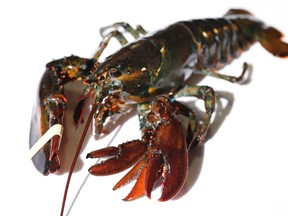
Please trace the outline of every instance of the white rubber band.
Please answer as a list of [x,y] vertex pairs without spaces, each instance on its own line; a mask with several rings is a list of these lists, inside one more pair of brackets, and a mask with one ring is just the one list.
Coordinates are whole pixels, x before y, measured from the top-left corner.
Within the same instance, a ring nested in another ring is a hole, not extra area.
[[30,149],[29,152],[29,158],[32,159],[45,145],[50,139],[56,135],[60,135],[58,136],[62,137],[63,131],[63,126],[60,124],[56,124],[52,126]]

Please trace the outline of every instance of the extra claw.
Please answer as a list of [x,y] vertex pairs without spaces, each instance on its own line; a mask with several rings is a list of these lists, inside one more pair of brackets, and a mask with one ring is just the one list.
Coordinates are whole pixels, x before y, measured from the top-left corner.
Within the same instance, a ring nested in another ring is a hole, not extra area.
[[135,179],[138,179],[131,191],[123,200],[128,201],[134,200],[146,194],[148,198],[151,198],[151,193],[154,187],[155,183],[162,175],[164,179],[162,183],[162,194],[158,201],[166,201],[174,197],[180,190],[183,186],[186,179],[188,168],[188,155],[186,143],[183,133],[181,123],[173,118],[170,118],[168,121],[158,126],[157,131],[154,136],[152,145],[156,147],[147,152],[145,156],[115,185],[113,189],[117,189]]
[[146,194],[149,199],[151,199],[151,193],[154,186],[154,184],[160,176],[160,172],[162,172],[162,170],[164,163],[163,157],[161,155],[157,154],[157,155],[152,156],[149,160],[147,167],[147,170],[150,172],[147,172],[146,177],[145,184],[145,188]]
[[[158,201],[166,201],[174,197],[182,188],[186,179],[188,170],[188,154],[185,134],[180,119],[176,116],[180,113],[185,116],[190,116],[186,108],[184,109],[179,104],[171,103],[168,97],[163,96],[155,98],[153,110],[145,116],[153,117],[153,121],[150,122],[153,127],[145,126],[142,140],[135,140],[122,144],[117,147],[109,147],[91,152],[87,156],[87,158],[100,158],[109,157],[101,163],[92,166],[89,170],[90,173],[97,176],[114,174],[122,171],[135,164],[134,167],[112,188],[115,190],[127,184],[136,179],[136,182],[129,194],[122,200],[129,201],[134,200],[145,195],[151,199],[151,194],[156,182],[163,176],[162,189],[162,194]],[[193,130],[188,126],[188,130],[194,131],[196,127],[194,125]]]
[[87,154],[86,158],[97,158],[110,156],[114,156],[118,154],[119,153],[119,149],[116,147],[108,147],[106,148],[94,151],[91,152]]
[[127,184],[137,178],[138,178],[141,172],[141,171],[144,167],[146,161],[145,157],[137,163],[121,180],[113,187],[113,190],[119,189],[121,187]]
[[86,156],[95,158],[104,157],[110,156],[111,157],[101,163],[95,165],[91,167],[90,166],[89,172],[94,175],[100,176],[105,175],[109,175],[117,173],[122,171],[133,165],[136,162],[145,154],[146,150],[146,144],[143,142],[139,140],[135,140],[120,145],[117,147],[110,147],[102,149],[92,152]]
[[123,200],[126,201],[131,201],[136,199],[144,195],[145,195],[145,189],[144,187],[145,181],[147,170],[147,169],[148,168],[144,167],[141,172],[134,186],[130,192]]

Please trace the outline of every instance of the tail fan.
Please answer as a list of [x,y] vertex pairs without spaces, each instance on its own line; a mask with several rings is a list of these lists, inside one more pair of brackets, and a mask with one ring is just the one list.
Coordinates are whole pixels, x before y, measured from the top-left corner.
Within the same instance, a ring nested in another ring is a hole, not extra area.
[[274,55],[280,57],[288,57],[288,44],[281,40],[283,36],[283,35],[281,32],[276,29],[272,27],[268,27],[268,28],[264,30],[259,40],[260,44],[269,52]]

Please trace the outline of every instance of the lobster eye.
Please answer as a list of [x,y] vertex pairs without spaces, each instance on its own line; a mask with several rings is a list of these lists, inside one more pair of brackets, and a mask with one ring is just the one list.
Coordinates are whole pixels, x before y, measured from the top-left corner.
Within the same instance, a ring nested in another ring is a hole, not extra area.
[[110,77],[116,78],[120,76],[121,76],[121,72],[115,68],[111,68],[110,67],[109,72]]

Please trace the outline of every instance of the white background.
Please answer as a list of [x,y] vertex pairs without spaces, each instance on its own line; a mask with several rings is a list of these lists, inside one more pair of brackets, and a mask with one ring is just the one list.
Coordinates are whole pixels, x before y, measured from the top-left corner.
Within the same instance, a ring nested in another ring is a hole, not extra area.
[[[189,19],[221,16],[230,8],[244,8],[249,10],[262,20],[281,30],[288,36],[287,9],[281,0],[267,1],[260,0],[250,1],[207,0],[195,1],[104,1],[90,1],[86,0],[76,1],[37,1],[4,1],[0,3],[0,13],[1,31],[0,35],[1,103],[1,173],[0,196],[2,201],[0,215],[59,215],[63,193],[67,175],[66,171],[72,158],[65,160],[64,171],[58,175],[44,177],[37,172],[27,156],[30,120],[30,116],[36,93],[38,82],[45,68],[45,64],[52,60],[73,54],[90,58],[100,41],[99,28],[120,21],[126,21],[132,25],[141,24],[148,30],[155,30],[176,21]],[[185,214],[196,215],[220,215],[224,216],[239,215],[288,215],[288,175],[287,102],[288,60],[275,58],[257,44],[221,72],[237,75],[241,72],[242,63],[246,61],[254,66],[250,83],[245,85],[233,84],[213,78],[205,78],[198,85],[211,85],[219,96],[217,113],[204,149],[199,148],[191,157],[192,162],[187,182],[181,196],[174,200],[163,203],[156,202],[159,193],[150,200],[145,197],[133,202],[122,202],[132,185],[116,191],[111,190],[113,186],[124,174],[107,177],[89,177],[70,211],[70,215],[177,215],[185,210]],[[116,133],[117,129],[109,136],[97,142],[89,135],[90,140],[82,152],[80,161],[73,176],[67,202],[67,211],[86,176],[88,167],[95,162],[84,158],[90,150],[107,146],[112,137]],[[127,140],[139,138],[137,119],[135,115],[122,127],[112,145],[118,144]],[[71,129],[65,128],[64,142],[73,153],[78,142],[81,128],[75,132],[71,125]]]

